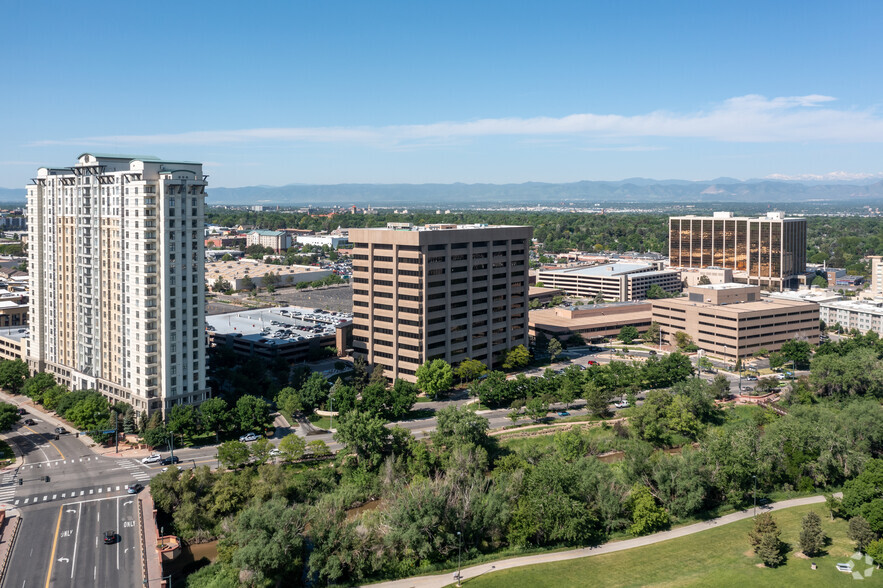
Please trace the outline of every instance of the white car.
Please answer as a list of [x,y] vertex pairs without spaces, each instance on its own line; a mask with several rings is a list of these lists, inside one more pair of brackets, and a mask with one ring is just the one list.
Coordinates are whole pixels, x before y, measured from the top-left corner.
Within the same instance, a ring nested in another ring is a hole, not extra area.
[[622,401],[614,403],[615,408],[626,408],[630,406],[628,400],[622,400]]
[[269,451],[269,455],[272,456],[277,456],[281,454],[281,453],[279,449],[274,447]]
[[146,464],[155,463],[159,462],[161,459],[161,455],[156,453],[154,453],[142,459],[142,463]]
[[259,437],[258,435],[252,432],[247,434],[240,437],[239,440],[241,442],[247,442],[256,441]]

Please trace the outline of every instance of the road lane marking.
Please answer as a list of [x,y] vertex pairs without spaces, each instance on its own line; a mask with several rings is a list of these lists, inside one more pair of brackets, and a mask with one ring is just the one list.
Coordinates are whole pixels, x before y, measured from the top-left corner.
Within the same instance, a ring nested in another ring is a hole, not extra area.
[[82,510],[82,505],[80,502],[77,509],[77,520],[75,534],[74,533],[75,540],[73,553],[72,558],[72,563],[71,578],[73,578],[75,570],[76,562],[77,549],[78,539],[78,534],[80,521],[80,517]]
[[51,575],[54,562],[57,544],[58,537],[62,515],[63,505],[59,510],[55,534],[53,541],[52,549],[46,578],[45,588],[49,588],[51,579]]
[[[116,559],[117,569],[119,572],[119,567],[120,551],[119,547],[122,542],[122,537],[121,540],[116,543]],[[117,524],[117,528],[121,528],[120,525],[120,515],[119,511],[120,507],[120,498],[118,497],[116,502],[117,510],[117,518],[118,522]]]
[[52,499],[55,500],[57,496],[57,494],[53,494]]
[[[46,441],[60,454],[61,458],[62,459],[66,459],[64,455],[55,444],[48,440]],[[29,427],[24,427],[26,428],[32,432],[36,434],[43,435],[48,435],[48,433],[39,433],[33,429]],[[46,456],[47,458],[47,462],[48,460],[48,456]],[[44,455],[45,457],[45,453],[44,451]]]

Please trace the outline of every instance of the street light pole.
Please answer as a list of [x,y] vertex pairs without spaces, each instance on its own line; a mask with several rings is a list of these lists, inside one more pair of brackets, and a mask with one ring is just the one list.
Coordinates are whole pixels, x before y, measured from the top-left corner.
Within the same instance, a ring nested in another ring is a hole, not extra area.
[[333,396],[329,395],[329,406],[330,420],[330,424],[329,428],[333,433]]
[[457,586],[460,587],[461,585],[461,551],[462,539],[461,532],[457,530],[458,542],[458,559]]
[[757,480],[757,476],[753,474],[754,484],[754,493],[753,497],[754,501],[754,517],[755,519],[757,514],[756,510],[757,506],[756,494]]

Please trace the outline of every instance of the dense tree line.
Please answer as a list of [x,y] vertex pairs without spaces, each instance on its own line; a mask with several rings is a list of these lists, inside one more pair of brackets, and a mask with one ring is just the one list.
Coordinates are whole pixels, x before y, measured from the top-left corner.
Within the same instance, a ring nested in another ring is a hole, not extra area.
[[[206,215],[207,221],[227,226],[242,224],[270,229],[295,228],[329,231],[339,227],[384,227],[387,222],[438,223],[467,223],[516,224],[533,226],[535,237],[548,253],[560,253],[575,249],[583,251],[653,251],[666,254],[668,249],[668,214],[609,214],[599,215],[559,213],[472,211],[437,215],[432,211],[419,211],[407,214],[384,212],[372,215],[335,214],[329,217],[319,217],[298,213],[238,211],[211,209]],[[869,268],[860,261],[862,257],[883,253],[883,227],[877,218],[810,216],[807,220],[807,260],[813,263],[826,263],[829,267],[844,267],[851,273],[868,275]]]

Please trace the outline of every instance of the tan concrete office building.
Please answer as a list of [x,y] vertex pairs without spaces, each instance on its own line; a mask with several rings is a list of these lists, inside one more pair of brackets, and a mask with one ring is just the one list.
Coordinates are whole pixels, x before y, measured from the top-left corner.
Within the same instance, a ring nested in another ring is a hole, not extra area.
[[806,270],[806,220],[802,218],[786,218],[782,212],[771,212],[760,218],[736,217],[730,212],[716,212],[710,218],[691,215],[669,218],[669,254],[671,267],[697,269],[711,267],[732,269],[735,282],[757,285],[768,290],[796,289]]
[[48,371],[69,389],[95,389],[114,402],[126,401],[137,411],[166,413],[174,404],[197,404],[208,397],[205,375],[204,203],[206,182],[201,163],[164,161],[151,157],[83,153],[72,167],[40,168],[28,190],[30,294],[30,334],[26,356],[31,371]]
[[729,359],[745,358],[761,348],[776,352],[787,341],[795,339],[817,344],[819,336],[819,305],[813,302],[761,296],[760,287],[732,283],[689,287],[685,297],[652,301],[652,320],[659,323],[664,340],[670,344],[675,344],[675,333],[681,331],[687,333],[699,348],[712,355]]
[[468,358],[479,360],[492,368],[501,363],[507,351],[515,346],[528,344],[528,252],[533,229],[526,226],[450,225],[427,225],[423,227],[392,223],[386,228],[349,230],[353,264],[353,345],[355,354],[363,356],[371,364],[384,366],[386,377],[416,381],[415,370],[427,360],[442,359],[454,365]]
[[582,306],[561,307],[533,310],[529,314],[529,328],[531,338],[541,334],[550,339],[554,337],[564,341],[573,334],[579,334],[586,342],[596,342],[608,338],[615,338],[624,326],[635,326],[640,333],[648,331],[651,322],[652,306],[650,301],[643,301]]

